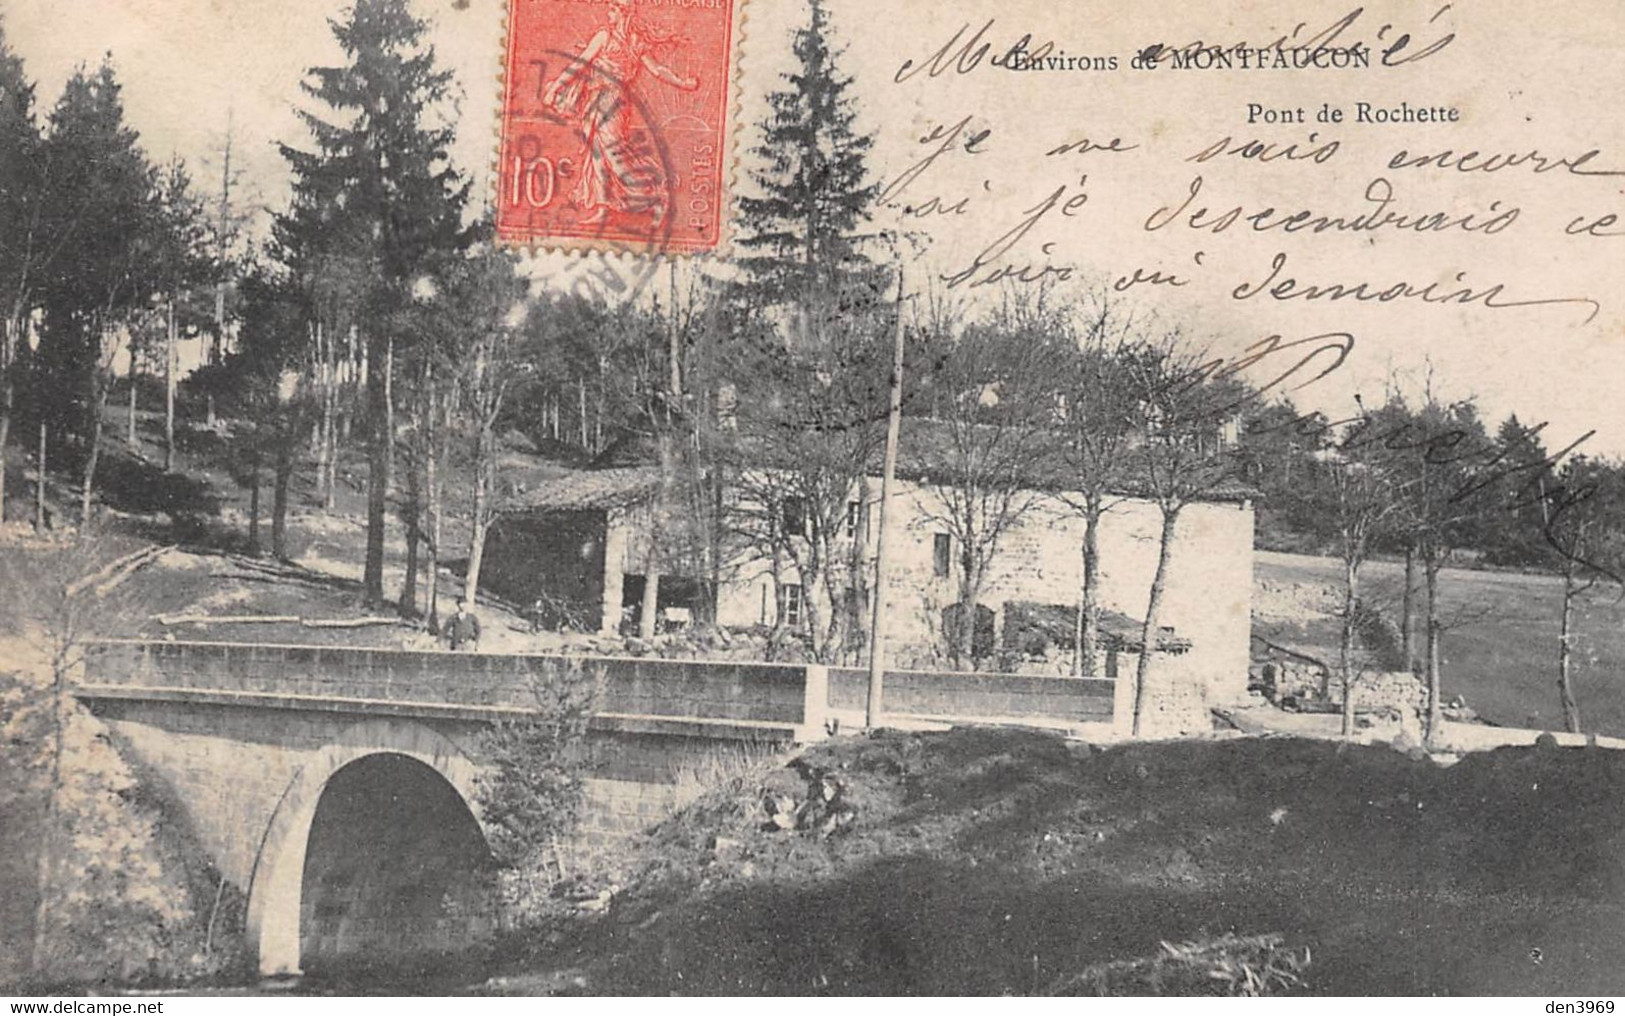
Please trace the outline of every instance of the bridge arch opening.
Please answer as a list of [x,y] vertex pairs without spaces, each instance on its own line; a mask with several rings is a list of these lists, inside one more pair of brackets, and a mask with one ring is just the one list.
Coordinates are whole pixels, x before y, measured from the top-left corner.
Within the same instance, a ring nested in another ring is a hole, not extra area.
[[310,822],[300,882],[298,932],[299,968],[311,975],[351,974],[368,970],[396,972],[438,968],[444,960],[466,954],[488,939],[495,928],[494,862],[479,825],[460,792],[429,764],[407,755],[387,752],[365,755],[336,769],[323,786]]

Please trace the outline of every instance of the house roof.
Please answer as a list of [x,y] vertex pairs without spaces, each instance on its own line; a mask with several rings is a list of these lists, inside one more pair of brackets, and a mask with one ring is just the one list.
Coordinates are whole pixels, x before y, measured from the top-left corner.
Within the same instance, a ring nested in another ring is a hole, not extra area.
[[[661,487],[656,442],[646,435],[626,434],[612,444],[588,470],[568,470],[515,492],[499,508],[504,511],[585,510],[625,507],[652,499]],[[951,484],[967,453],[982,459],[989,455],[988,446],[996,440],[1015,442],[1040,440],[1032,434],[995,436],[990,430],[968,435],[972,447],[962,454],[956,446],[967,437],[943,421],[918,417],[903,418],[897,472],[904,479],[927,484]],[[1071,489],[1066,480],[1072,468],[1057,445],[1026,452],[999,452],[994,457],[1020,470],[1022,483],[1033,490],[1063,493]],[[1260,496],[1257,490],[1237,483],[1223,483],[1194,498],[1206,502],[1247,502]],[[793,447],[764,447],[747,444],[740,449],[745,457],[765,468],[794,468],[795,463],[773,461],[793,453]],[[871,452],[870,473],[879,475],[883,449],[877,444]],[[1130,486],[1115,492],[1120,497],[1148,497]]]
[[[1047,439],[1043,434],[1013,431],[1002,433],[989,425],[977,424],[967,427],[931,418],[903,417],[899,443],[898,474],[906,479],[933,484],[951,484],[965,461],[979,461],[984,472],[1001,463],[1019,471],[1021,480],[1029,489],[1061,493],[1075,489],[1068,480],[1077,476],[1058,437]],[[1254,500],[1260,495],[1255,489],[1226,480],[1200,494],[1193,500],[1215,502],[1240,502]],[[1149,497],[1129,483],[1113,493],[1121,497]],[[882,451],[877,448],[871,468],[878,473]]]
[[533,488],[516,491],[504,499],[497,509],[503,512],[610,510],[640,504],[653,498],[662,483],[657,469],[645,465],[603,469],[569,471],[548,479]]
[[[1060,493],[1076,489],[1069,481],[1077,475],[1058,435],[1012,429],[1003,433],[989,424],[960,425],[928,417],[904,416],[901,421],[897,475],[905,480],[936,485],[950,485],[972,460],[983,473],[1015,470],[1022,484],[1032,490]],[[759,441],[740,435],[737,455],[763,468],[795,469],[800,440]],[[1209,502],[1244,502],[1259,499],[1260,491],[1237,482],[1223,481],[1192,499]],[[882,470],[884,420],[868,420],[861,423],[874,438],[869,450],[868,472],[877,477]],[[1112,493],[1120,497],[1150,497],[1147,493],[1128,483]]]

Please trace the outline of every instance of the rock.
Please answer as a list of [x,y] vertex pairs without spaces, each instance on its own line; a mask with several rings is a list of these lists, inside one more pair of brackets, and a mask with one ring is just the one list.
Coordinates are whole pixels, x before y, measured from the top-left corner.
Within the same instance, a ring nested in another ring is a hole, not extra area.
[[714,836],[711,847],[713,853],[719,856],[738,852],[742,847],[741,842],[732,838],[720,836]]
[[773,792],[767,792],[763,798],[763,807],[768,819],[765,829],[787,831],[796,829],[796,819],[797,807],[793,798],[786,794]]
[[1554,734],[1548,731],[1540,734],[1535,741],[1535,747],[1544,750],[1553,750],[1559,748],[1559,743]]

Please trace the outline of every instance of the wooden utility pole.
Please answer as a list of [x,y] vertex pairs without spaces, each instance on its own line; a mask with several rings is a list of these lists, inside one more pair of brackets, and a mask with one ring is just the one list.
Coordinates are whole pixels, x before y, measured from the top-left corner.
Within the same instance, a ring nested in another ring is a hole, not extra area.
[[888,510],[894,480],[900,432],[902,377],[904,359],[903,272],[899,264],[896,310],[894,360],[891,380],[888,422],[876,538],[876,558],[866,711],[866,727],[872,730],[878,727],[882,711],[883,681],[886,643],[885,622],[886,618]]

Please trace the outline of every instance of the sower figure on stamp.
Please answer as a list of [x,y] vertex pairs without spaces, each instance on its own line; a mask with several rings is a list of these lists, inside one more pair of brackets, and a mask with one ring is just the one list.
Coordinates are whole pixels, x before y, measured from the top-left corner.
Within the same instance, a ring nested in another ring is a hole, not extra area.
[[471,604],[465,599],[458,603],[456,612],[448,621],[444,630],[444,636],[453,652],[466,646],[472,649],[477,647],[480,636],[480,625],[478,619],[471,613]]
[[585,212],[583,223],[603,224],[611,213],[650,214],[657,228],[668,213],[665,174],[649,139],[639,136],[633,125],[634,86],[642,70],[672,87],[691,92],[699,87],[698,78],[682,76],[659,61],[656,54],[677,42],[673,37],[657,35],[636,25],[632,6],[625,0],[615,0],[607,7],[609,26],[598,31],[575,60],[546,89],[542,101],[560,115],[577,119],[585,147],[584,166],[572,194],[572,201]]

